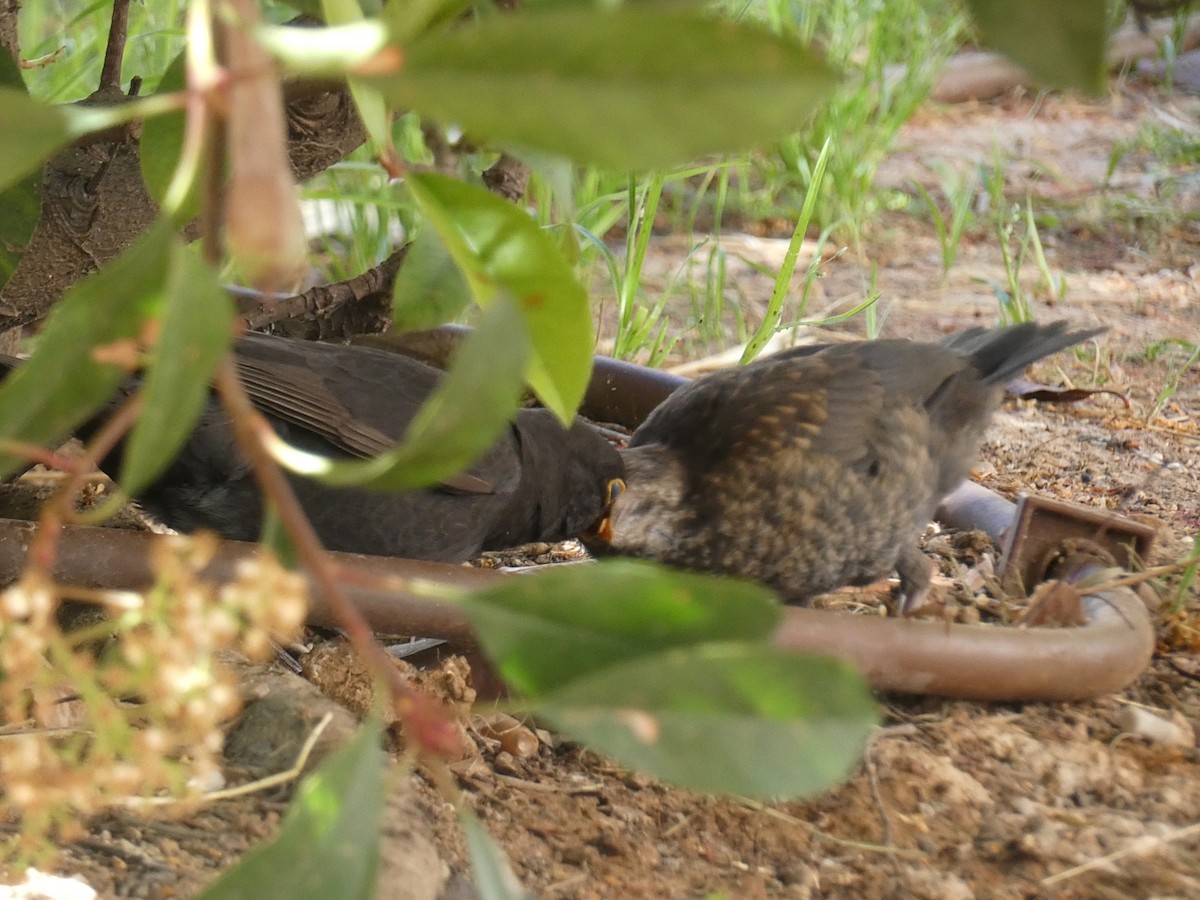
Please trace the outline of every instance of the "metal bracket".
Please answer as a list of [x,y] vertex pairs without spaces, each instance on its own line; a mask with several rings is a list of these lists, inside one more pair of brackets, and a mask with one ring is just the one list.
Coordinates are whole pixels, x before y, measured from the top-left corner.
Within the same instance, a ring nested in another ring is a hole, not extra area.
[[1111,557],[1115,565],[1132,570],[1149,558],[1159,526],[1107,510],[1023,493],[1019,496],[1015,517],[1004,538],[999,573],[1001,584],[1010,593],[1022,595],[1046,578],[1048,571],[1069,547],[1071,553],[1085,549],[1100,558]]

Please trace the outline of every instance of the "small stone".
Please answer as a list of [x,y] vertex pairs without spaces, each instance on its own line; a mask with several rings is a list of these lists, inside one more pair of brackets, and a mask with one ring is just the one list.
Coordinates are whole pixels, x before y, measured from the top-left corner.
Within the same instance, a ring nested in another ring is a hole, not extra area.
[[496,772],[507,775],[514,776],[522,776],[525,774],[524,770],[513,755],[505,751],[498,752],[493,760],[493,767]]

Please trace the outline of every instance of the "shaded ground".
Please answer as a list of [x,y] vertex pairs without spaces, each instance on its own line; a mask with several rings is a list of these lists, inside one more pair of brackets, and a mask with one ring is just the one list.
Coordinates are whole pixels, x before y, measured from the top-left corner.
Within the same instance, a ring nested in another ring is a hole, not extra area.
[[[895,697],[883,698],[888,719],[851,781],[821,797],[771,808],[674,791],[543,733],[532,755],[522,758],[479,736],[480,758],[461,767],[459,780],[472,805],[504,846],[528,890],[545,897],[702,896],[717,890],[730,897],[1200,897],[1200,834],[1172,843],[1172,830],[1200,822],[1200,755],[1194,747],[1167,747],[1122,733],[1122,711],[1140,703],[1194,727],[1200,719],[1196,588],[1171,615],[1174,580],[1159,584],[1161,649],[1150,670],[1124,694],[1084,703],[998,706]],[[1041,229],[1050,267],[1068,281],[1064,300],[1036,302],[1036,318],[1108,324],[1111,332],[1076,357],[1066,353],[1036,372],[1043,382],[1112,386],[1130,402],[1103,395],[1069,407],[1010,402],[989,435],[978,480],[1007,494],[1026,489],[1159,519],[1165,526],[1155,563],[1181,558],[1200,526],[1200,367],[1178,372],[1185,355],[1163,339],[1200,340],[1200,230],[1195,213],[1200,182],[1194,169],[1165,167],[1150,154],[1133,150],[1119,163],[1109,191],[1100,190],[1115,142],[1132,139],[1147,122],[1178,122],[1195,131],[1200,102],[1138,85],[1120,87],[1111,102],[1090,106],[1055,98],[926,110],[904,131],[879,180],[902,190],[913,180],[936,186],[935,162],[990,165],[996,147],[1005,155],[1009,194],[1054,200],[1062,223]],[[272,830],[285,806],[283,794],[223,803],[180,821],[139,821],[119,814],[96,822],[87,841],[69,847],[58,868],[79,873],[106,896],[184,897]],[[995,235],[983,228],[967,236],[945,281],[933,228],[907,216],[889,213],[865,249],[884,297],[884,334],[927,338],[996,316],[993,282],[1004,281]],[[446,897],[471,896],[462,879],[463,848],[450,811],[420,777],[390,813],[385,852],[393,864],[419,857],[427,874],[450,874]],[[845,256],[829,264],[812,311],[861,293],[870,274]],[[730,272],[753,320],[771,284],[731,256]],[[379,896],[420,896],[418,880],[388,869]],[[1054,883],[1042,881],[1080,863],[1139,847],[1108,866]],[[678,266],[677,241],[667,236],[653,261],[663,274]],[[414,846],[407,832],[429,830],[441,862]],[[738,253],[779,254],[778,245],[742,241]],[[1024,273],[1032,287],[1038,275],[1029,262]],[[862,335],[860,319],[840,329]]]

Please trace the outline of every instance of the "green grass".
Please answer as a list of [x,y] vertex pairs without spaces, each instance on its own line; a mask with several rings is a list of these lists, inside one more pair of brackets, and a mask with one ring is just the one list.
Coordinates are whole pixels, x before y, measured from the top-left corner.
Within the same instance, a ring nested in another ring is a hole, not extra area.
[[[1036,255],[1044,262],[1044,255],[1033,218],[1031,205],[1028,199],[1024,213],[1020,204],[1014,203],[1001,207],[995,221],[997,243],[1000,250],[1005,280],[1003,284],[991,283],[999,305],[999,315],[1001,323],[1006,325],[1034,321],[1034,297],[1021,283],[1022,270],[1032,248],[1036,248]],[[1050,277],[1047,270],[1043,277]]]
[[[891,202],[874,184],[874,176],[901,126],[928,93],[938,69],[960,43],[964,20],[958,7],[942,0],[869,0],[863,3],[846,0],[801,4],[772,0],[728,1],[721,6],[729,16],[757,19],[771,29],[819,42],[832,62],[848,72],[847,80],[809,124],[798,123],[797,135],[768,150],[631,180],[629,175],[588,169],[578,172],[567,189],[558,173],[535,172],[531,194],[540,210],[576,208],[573,224],[590,238],[581,252],[581,267],[596,265],[607,272],[619,306],[617,354],[658,356],[669,344],[664,327],[691,347],[729,340],[721,322],[732,323],[735,339],[761,345],[774,331],[804,321],[808,294],[819,272],[819,258],[807,272],[799,296],[787,293],[794,257],[778,272],[761,272],[773,284],[766,318],[760,323],[746,322],[736,291],[727,281],[727,255],[716,240],[729,223],[741,224],[764,221],[804,222],[804,232],[822,234],[822,242],[850,242],[857,251],[873,217]],[[643,219],[630,210],[652,192],[658,226],[688,237],[690,278],[684,279],[690,305],[668,304],[668,293],[679,290],[678,276],[657,294],[641,282],[641,262],[649,235]],[[865,285],[861,311],[876,317],[872,289]],[[603,253],[617,239],[625,240],[625,256]],[[630,242],[631,224],[637,231],[637,241]],[[959,236],[966,221],[956,223]]]
[[802,193],[808,190],[818,149],[829,139],[831,146],[827,175],[815,216],[821,224],[839,222],[852,241],[857,242],[866,224],[880,209],[881,199],[874,186],[875,171],[887,154],[899,129],[928,94],[942,65],[960,44],[965,21],[958,6],[939,0],[832,0],[805,5],[796,22],[797,33],[824,46],[831,61],[850,72],[846,84],[825,104],[809,126],[779,148],[778,166],[769,157],[763,160],[763,179],[782,192],[790,188]]
[[[768,307],[762,322],[752,338],[747,343],[741,361],[745,363],[754,359],[774,334],[781,330],[781,323],[791,281],[808,227],[812,219],[820,195],[830,153],[831,142],[827,139],[815,164],[810,189],[795,225],[782,265],[776,276]],[[806,310],[812,284],[818,272],[827,233],[823,233],[806,272],[805,287],[801,295],[797,310],[798,318],[802,318]]]
[[[1003,266],[1003,282],[980,278],[974,279],[990,286],[997,300],[1000,323],[1005,325],[1033,321],[1035,317],[1035,301],[1040,298],[1054,305],[1065,299],[1068,288],[1065,276],[1052,270],[1046,255],[1040,233],[1039,218],[1045,223],[1058,224],[1058,218],[1047,211],[1035,213],[1032,194],[1026,193],[1022,201],[1013,200],[1008,196],[1006,173],[1008,159],[997,150],[990,169],[983,170],[982,205],[990,223]],[[1036,268],[1038,277],[1031,290],[1023,282],[1022,274],[1030,262]],[[947,241],[943,241],[943,265],[945,265]]]
[[[18,20],[18,36],[23,57],[27,59],[47,57],[62,49],[62,56],[47,65],[25,70],[25,80],[32,95],[51,102],[69,102],[84,98],[97,89],[108,34],[112,3],[102,0],[85,4],[68,0],[32,0],[23,5]],[[143,79],[142,94],[151,93],[169,64],[182,48],[183,3],[152,0],[146,3],[130,3],[128,35],[123,66],[122,87],[127,88],[131,77],[138,76]]]
[[[1181,612],[1186,604],[1189,592],[1195,580],[1197,573],[1200,568],[1200,562],[1195,562],[1183,570],[1175,589],[1174,596],[1170,604],[1171,611],[1177,614]],[[1200,532],[1195,536],[1190,553],[1185,555],[1184,559],[1200,559]]]
[[1147,361],[1153,361],[1161,357],[1168,357],[1168,370],[1163,384],[1146,416],[1146,421],[1152,421],[1159,416],[1179,390],[1180,381],[1190,373],[1200,360],[1200,342],[1193,343],[1177,338],[1173,338],[1156,342],[1147,348],[1146,357]]
[[977,194],[982,184],[983,177],[979,165],[971,165],[960,171],[942,165],[935,167],[940,183],[940,193],[947,208],[946,212],[929,191],[921,185],[914,182],[913,186],[935,230],[941,250],[942,274],[943,280],[955,264],[963,235],[976,221],[975,207]]
[[[419,227],[419,216],[410,195],[398,185],[390,183],[386,172],[378,165],[369,146],[363,146],[301,186],[301,199],[327,201],[322,208],[328,211],[328,231],[312,240],[316,263],[331,282],[349,279],[378,264],[394,250],[396,234],[413,237]],[[432,160],[422,138],[419,121],[412,114],[398,118],[392,128],[393,142],[403,158],[418,163],[427,163]]]
[[1185,170],[1200,163],[1200,132],[1182,125],[1173,125],[1163,121],[1150,120],[1143,123],[1136,134],[1131,138],[1115,143],[1110,155],[1106,177],[1106,185],[1110,183],[1117,170],[1128,157],[1148,157],[1148,167],[1157,177],[1165,177],[1172,174],[1186,174],[1176,170]]
[[[1109,157],[1104,191],[1083,214],[1094,220],[1113,224],[1129,235],[1130,240],[1143,245],[1200,218],[1194,199],[1200,180],[1200,132],[1183,122],[1152,119],[1143,123],[1132,137],[1115,143]],[[1117,174],[1124,175],[1123,182],[1132,181],[1133,189],[1113,186]]]

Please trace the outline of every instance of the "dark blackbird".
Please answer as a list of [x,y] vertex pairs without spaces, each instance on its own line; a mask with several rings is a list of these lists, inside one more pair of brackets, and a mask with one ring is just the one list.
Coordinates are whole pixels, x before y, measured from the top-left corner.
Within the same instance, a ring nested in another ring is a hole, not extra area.
[[[620,455],[598,431],[581,420],[566,430],[547,409],[520,409],[507,431],[469,471],[440,487],[400,494],[327,487],[306,479],[291,478],[299,499],[326,547],[336,550],[460,563],[484,550],[573,537],[598,517],[607,499],[608,483],[622,474]],[[335,458],[368,457],[384,451],[399,441],[420,405],[439,383],[441,372],[404,356],[366,347],[350,347],[249,334],[235,344],[236,364],[254,403],[287,442],[306,450]],[[230,539],[256,540],[262,523],[262,498],[251,470],[238,451],[230,425],[218,399],[213,395],[177,459],[137,499],[152,515],[179,531],[210,529]],[[119,474],[121,447],[101,462],[103,471]],[[85,439],[101,421],[100,417],[79,430]],[[0,364],[11,368],[17,362],[9,358]]]
[[638,428],[624,454],[626,488],[584,539],[590,550],[650,558],[676,567],[745,577],[773,587],[792,603],[847,584],[864,585],[897,570],[901,583],[901,610],[915,608],[930,581],[930,564],[915,543],[940,499],[966,477],[1007,381],[1033,362],[1104,330],[1071,332],[1060,322],[1047,326],[1024,324],[998,330],[970,329],[937,344],[887,340],[803,347],[695,380],[669,397]]

